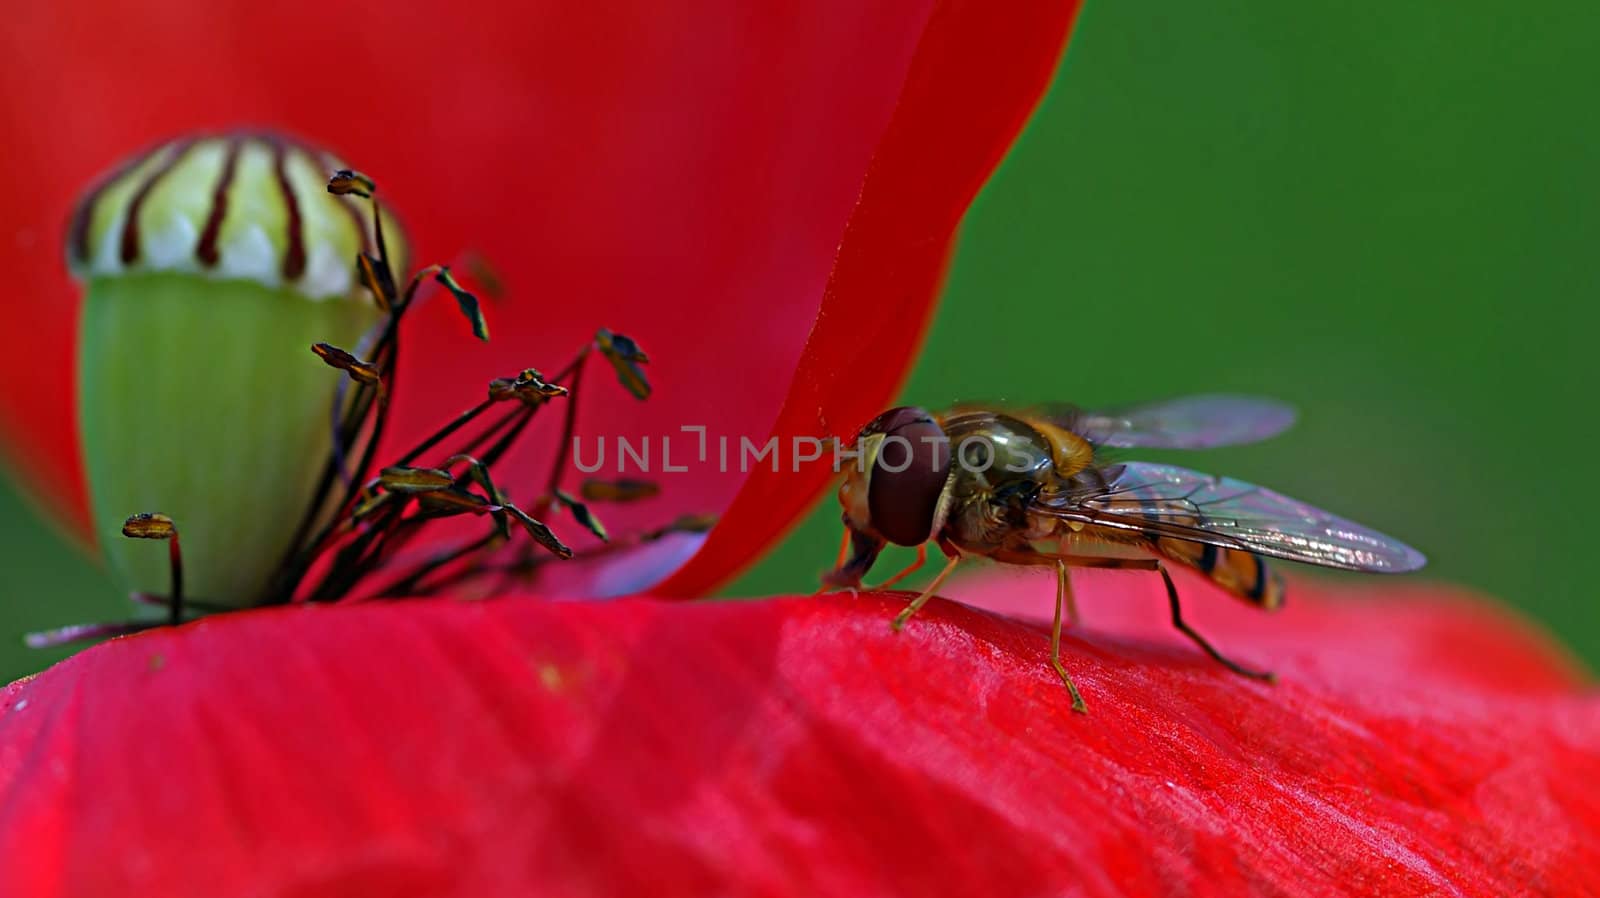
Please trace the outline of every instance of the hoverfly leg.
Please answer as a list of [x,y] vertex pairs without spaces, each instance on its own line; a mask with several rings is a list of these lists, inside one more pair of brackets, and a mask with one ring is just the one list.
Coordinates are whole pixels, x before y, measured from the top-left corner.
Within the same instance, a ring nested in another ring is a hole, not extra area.
[[904,569],[871,589],[875,591],[887,590],[903,580],[924,566],[927,559],[927,544],[924,543],[918,547],[916,559]]
[[953,571],[962,558],[958,554],[951,556],[945,566],[929,585],[901,612],[892,620],[891,627],[896,632],[902,630],[908,620],[923,607]]
[[[847,525],[843,530],[841,542],[833,570],[837,571],[842,569],[849,558],[852,541],[851,529]],[[818,590],[813,593],[812,597],[822,596],[838,588],[825,578]],[[853,597],[857,594],[855,588],[850,588]]]
[[1237,674],[1268,682],[1276,682],[1275,674],[1246,667],[1235,662],[1224,656],[1203,637],[1183,620],[1177,590],[1173,580],[1164,565],[1158,565],[1157,569],[1162,576],[1166,589],[1171,611],[1173,625],[1215,660]]
[[1076,623],[1075,601],[1072,593],[1066,563],[1058,559],[1056,565],[1058,583],[1051,642],[1051,664],[1070,693],[1073,711],[1087,715],[1087,706],[1060,659],[1060,642],[1062,627],[1063,609],[1072,607],[1071,620]]
[[[1058,587],[1058,603],[1064,604],[1066,626],[1074,629],[1078,626],[1080,619],[1079,613],[1067,570],[1067,564],[1064,560],[1058,559],[1057,564],[1059,582]],[[1064,601],[1061,600],[1064,593]]]

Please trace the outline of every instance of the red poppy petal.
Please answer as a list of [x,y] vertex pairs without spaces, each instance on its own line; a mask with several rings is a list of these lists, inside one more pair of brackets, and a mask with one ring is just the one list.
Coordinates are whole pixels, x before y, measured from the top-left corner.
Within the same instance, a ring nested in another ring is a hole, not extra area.
[[[1294,606],[1255,627],[1219,610],[1227,599],[1192,577],[1179,584],[1216,642],[1283,675],[1275,687],[1232,676],[1183,643],[1090,631],[1066,640],[1066,658],[1092,709],[1077,716],[1048,668],[1042,627],[939,601],[897,636],[886,623],[903,598],[869,595],[740,603],[436,601],[246,612],[98,646],[0,695],[0,895],[616,895],[970,894],[1405,895],[1586,894],[1600,888],[1600,705],[1546,640],[1493,606],[1424,590],[1363,589],[1362,602],[1303,587]],[[1162,629],[1160,602],[1131,574],[1081,590],[1086,615],[1123,605],[1149,612],[1145,634]]]
[[[1076,14],[1077,2],[1018,5],[955,4],[930,20],[888,132],[880,143],[840,247],[818,319],[807,340],[798,372],[772,433],[787,447],[797,437],[848,436],[892,401],[922,337],[955,230],[974,196],[1002,157],[1048,84]],[[730,578],[771,543],[807,507],[832,476],[830,467],[815,464],[792,470],[754,469],[700,552],[654,591],[659,595],[690,597],[707,593]]]
[[[480,347],[442,301],[422,313],[402,362],[393,446],[409,445],[477,399],[487,380],[531,365],[556,370],[600,325],[631,334],[650,352],[657,396],[642,406],[592,373],[581,416],[588,434],[661,438],[688,424],[731,437],[765,438],[785,395],[870,163],[876,186],[891,163],[937,180],[915,182],[928,198],[880,188],[883,219],[899,220],[889,202],[909,199],[932,250],[894,256],[910,286],[892,302],[906,332],[891,335],[867,385],[869,397],[887,396],[924,316],[949,227],[1041,88],[1061,43],[1070,3],[1006,5],[930,0],[790,6],[736,2],[696,5],[481,2],[443,14],[397,6],[378,15],[340,14],[313,0],[238,5],[165,0],[154,4],[30,5],[0,35],[0,123],[17,136],[0,179],[0,205],[15,229],[0,244],[17,314],[0,339],[0,422],[30,480],[81,527],[83,512],[70,404],[72,294],[56,249],[73,196],[98,171],[152,140],[182,131],[248,124],[285,128],[329,145],[375,176],[411,228],[422,259],[451,261],[477,249],[497,268],[508,297],[487,309],[494,341]],[[703,465],[674,478],[660,499],[612,512],[612,527],[657,526],[685,511],[719,511],[742,480]],[[523,494],[542,489],[543,468],[526,454],[499,478]],[[880,236],[851,251],[868,264]],[[864,283],[848,294],[852,304],[869,296]]]

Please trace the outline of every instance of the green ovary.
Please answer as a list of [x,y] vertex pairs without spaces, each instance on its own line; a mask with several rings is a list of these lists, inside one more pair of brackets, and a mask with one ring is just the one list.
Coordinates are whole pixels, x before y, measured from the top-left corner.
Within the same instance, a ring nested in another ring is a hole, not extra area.
[[330,450],[330,403],[342,374],[324,365],[308,348],[321,341],[351,349],[379,316],[368,304],[342,299],[314,301],[286,288],[277,289],[246,281],[216,281],[181,273],[147,273],[95,278],[89,284],[80,326],[78,412],[97,540],[117,576],[131,590],[165,596],[171,590],[166,544],[122,537],[121,525],[132,513],[157,512],[172,516],[181,537],[186,598],[241,607],[260,599],[307,509]]

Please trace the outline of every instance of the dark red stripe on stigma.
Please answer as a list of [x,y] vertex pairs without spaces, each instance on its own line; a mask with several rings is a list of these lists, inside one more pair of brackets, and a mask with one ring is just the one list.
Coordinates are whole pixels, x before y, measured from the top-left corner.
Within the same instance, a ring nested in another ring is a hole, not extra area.
[[220,237],[220,231],[228,209],[228,200],[231,183],[235,176],[238,160],[243,144],[243,138],[237,135],[228,139],[228,143],[221,172],[213,192],[212,204],[207,219],[196,248],[196,255],[202,265],[208,268],[214,267],[219,261],[220,255],[217,244]]
[[304,273],[306,266],[306,249],[304,243],[302,214],[295,194],[287,174],[287,147],[281,138],[273,136],[267,138],[273,150],[275,175],[286,205],[287,219],[287,244],[282,267],[282,274],[286,281],[295,281]]
[[115,177],[93,187],[80,201],[74,212],[69,229],[69,243],[73,257],[81,264],[87,264],[89,260],[88,235],[92,212],[106,186],[115,181]]
[[69,232],[69,243],[76,258],[83,264],[90,262],[91,252],[89,237],[94,209],[100,201],[105,190],[132,172],[150,153],[142,153],[129,158],[95,183],[80,201],[74,213]]
[[130,265],[140,260],[140,248],[138,214],[148,196],[155,187],[183,158],[196,141],[189,139],[173,147],[159,167],[148,176],[133,195],[127,209],[123,233],[121,237],[120,258],[123,265]]

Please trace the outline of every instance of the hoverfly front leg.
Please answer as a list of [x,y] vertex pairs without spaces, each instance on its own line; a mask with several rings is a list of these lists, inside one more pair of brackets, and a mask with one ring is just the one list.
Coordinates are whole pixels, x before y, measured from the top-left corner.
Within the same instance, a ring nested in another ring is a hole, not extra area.
[[957,553],[951,555],[945,566],[927,587],[901,612],[894,619],[890,625],[895,632],[902,630],[906,623],[915,613],[921,609],[950,575],[961,560],[962,556]]
[[1075,624],[1077,618],[1074,598],[1071,589],[1066,563],[1058,557],[1056,564],[1058,585],[1052,630],[1051,649],[1051,663],[1070,693],[1072,701],[1072,709],[1077,712],[1087,714],[1087,706],[1060,659],[1060,642],[1064,608],[1071,608],[1071,619]]
[[844,553],[849,557],[823,576],[823,587],[818,594],[834,589],[849,590],[854,596],[865,575],[870,570],[879,554],[887,543],[880,535],[855,529],[846,520]]
[[[833,570],[837,572],[843,569],[850,556],[850,551],[852,543],[852,532],[847,524],[843,530],[841,542]],[[814,597],[823,595],[839,587],[825,575],[822,583],[812,595]],[[854,596],[857,591],[855,586],[845,587]]]
[[876,592],[889,589],[923,567],[927,559],[927,543],[918,546],[916,558],[912,563],[902,570],[876,586],[870,588]]

